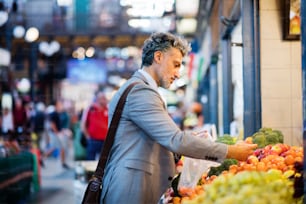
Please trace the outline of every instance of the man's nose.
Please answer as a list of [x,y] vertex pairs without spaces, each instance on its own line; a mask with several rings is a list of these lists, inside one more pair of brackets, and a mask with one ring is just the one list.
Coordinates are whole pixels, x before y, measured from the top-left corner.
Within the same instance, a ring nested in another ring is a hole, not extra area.
[[180,72],[178,70],[175,74],[175,78],[177,79],[180,78]]

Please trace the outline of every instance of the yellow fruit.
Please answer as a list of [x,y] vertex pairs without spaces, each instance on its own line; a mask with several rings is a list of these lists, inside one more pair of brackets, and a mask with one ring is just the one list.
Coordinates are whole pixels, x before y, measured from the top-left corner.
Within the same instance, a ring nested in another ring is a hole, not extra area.
[[284,172],[283,175],[287,178],[288,178],[294,175],[295,171],[291,170],[288,170]]

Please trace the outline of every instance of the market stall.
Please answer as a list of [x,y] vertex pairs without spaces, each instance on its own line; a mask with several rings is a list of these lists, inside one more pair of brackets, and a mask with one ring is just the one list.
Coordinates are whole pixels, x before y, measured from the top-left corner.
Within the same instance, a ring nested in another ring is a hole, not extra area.
[[0,203],[16,203],[20,201],[25,199],[30,193],[32,183],[33,179],[33,175],[35,174],[34,169],[34,157],[32,153],[25,151],[17,154],[11,155],[7,157],[0,158]]
[[[262,128],[257,132],[243,141],[245,142],[258,144],[258,148],[250,155],[246,161],[238,161],[234,159],[225,159],[223,163],[218,165],[212,165],[202,160],[196,160],[191,158],[183,157],[179,163],[183,165],[182,169],[172,181],[170,188],[164,194],[160,200],[160,204],[165,204],[169,203],[178,204],[188,204],[197,203],[201,204],[234,203],[258,203],[262,204],[269,203],[288,203],[292,204],[303,203],[304,188],[303,179],[303,148],[298,146],[291,146],[283,143],[283,135],[280,131],[269,128]],[[235,143],[237,138],[226,135],[216,139],[220,142],[231,144]]]

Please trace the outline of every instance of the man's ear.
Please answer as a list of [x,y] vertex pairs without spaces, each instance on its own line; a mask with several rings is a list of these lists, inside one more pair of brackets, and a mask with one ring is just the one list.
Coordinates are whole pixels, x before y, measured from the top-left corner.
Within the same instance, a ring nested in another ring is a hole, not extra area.
[[162,58],[162,52],[160,51],[156,51],[154,54],[154,60],[156,63],[160,63]]

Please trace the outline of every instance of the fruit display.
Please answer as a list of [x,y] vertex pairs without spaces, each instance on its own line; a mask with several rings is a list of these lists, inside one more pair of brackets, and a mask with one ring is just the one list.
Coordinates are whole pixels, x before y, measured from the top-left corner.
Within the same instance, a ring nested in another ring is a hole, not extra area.
[[[269,203],[291,203],[289,204],[303,203],[304,188],[303,173],[303,148],[298,146],[292,146],[281,143],[269,143],[273,140],[269,138],[267,145],[258,147],[245,161],[225,160],[219,167],[211,167],[208,171],[203,173],[197,185],[193,188],[187,187],[178,188],[176,185],[172,185],[163,196],[161,203],[185,204],[200,203],[200,204],[225,203],[229,204],[234,203],[245,203],[252,204],[258,203],[262,204]],[[282,133],[278,131],[274,131],[271,129],[265,128],[260,130],[260,134],[268,135],[282,139]],[[254,142],[247,137],[244,141],[249,143]],[[180,174],[175,179],[175,184],[179,182]]]
[[218,177],[209,185],[205,186],[203,192],[192,199],[187,198],[183,198],[181,202],[183,204],[201,203],[210,204],[231,204],[242,203],[251,204],[249,203],[268,204],[273,200],[273,203],[282,204],[294,203],[292,181],[288,180],[279,170],[270,170],[266,172],[254,171],[245,171],[238,174],[225,174]]

